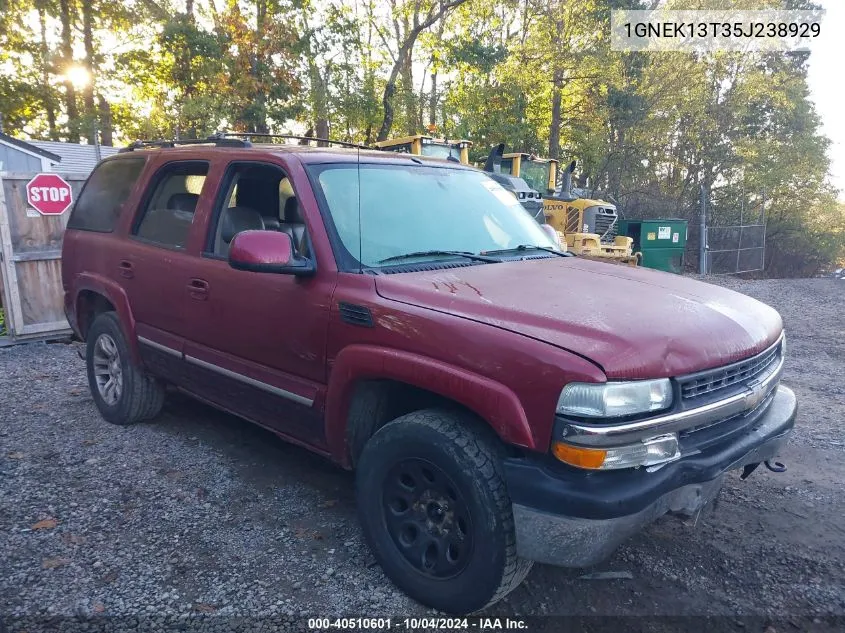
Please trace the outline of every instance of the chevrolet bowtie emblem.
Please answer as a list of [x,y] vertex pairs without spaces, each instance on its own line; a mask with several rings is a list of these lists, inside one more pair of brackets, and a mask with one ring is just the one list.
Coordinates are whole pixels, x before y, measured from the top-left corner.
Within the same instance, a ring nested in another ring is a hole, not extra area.
[[758,406],[763,401],[767,394],[762,384],[759,383],[755,384],[748,385],[749,390],[745,396],[745,407],[747,411]]

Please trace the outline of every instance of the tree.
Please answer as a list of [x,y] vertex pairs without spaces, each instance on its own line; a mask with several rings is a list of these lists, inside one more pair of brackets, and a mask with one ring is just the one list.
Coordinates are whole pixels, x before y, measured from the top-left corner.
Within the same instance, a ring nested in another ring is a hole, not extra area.
[[420,34],[457,7],[463,4],[468,0],[441,0],[435,4],[427,0],[409,0],[402,4],[392,3],[395,35],[398,48],[384,87],[382,101],[384,113],[377,140],[386,140],[393,125],[394,116],[393,101],[398,76],[403,70],[406,74],[406,81],[410,75],[413,48]]

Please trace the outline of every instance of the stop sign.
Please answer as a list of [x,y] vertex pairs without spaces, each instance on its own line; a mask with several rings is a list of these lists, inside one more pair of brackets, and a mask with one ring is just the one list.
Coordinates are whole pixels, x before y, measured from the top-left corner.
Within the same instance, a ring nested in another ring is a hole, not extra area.
[[43,215],[59,215],[65,212],[70,206],[72,202],[72,190],[70,185],[57,174],[41,173],[26,184],[27,203]]

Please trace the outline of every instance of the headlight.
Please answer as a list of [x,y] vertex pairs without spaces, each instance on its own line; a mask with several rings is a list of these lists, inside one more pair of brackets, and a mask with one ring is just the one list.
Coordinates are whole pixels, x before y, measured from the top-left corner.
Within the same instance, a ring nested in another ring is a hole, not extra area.
[[662,410],[671,406],[673,400],[671,382],[667,379],[598,383],[571,383],[565,386],[560,395],[556,410],[561,415],[596,418],[611,418]]

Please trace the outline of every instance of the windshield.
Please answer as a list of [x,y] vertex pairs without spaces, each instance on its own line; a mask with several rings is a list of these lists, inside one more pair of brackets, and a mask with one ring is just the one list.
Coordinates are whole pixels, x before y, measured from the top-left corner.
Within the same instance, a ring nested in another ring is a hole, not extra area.
[[523,158],[521,161],[520,172],[520,176],[528,183],[530,187],[538,191],[543,192],[547,191],[548,187],[550,171],[550,163],[546,161],[540,161]]
[[[359,170],[355,164],[328,164],[309,167],[344,248],[364,266],[396,265],[382,260],[399,255],[433,250],[477,252],[512,248],[524,244],[555,247],[550,238],[524,210],[514,196],[481,172],[421,165],[417,166],[360,164],[360,189]],[[420,258],[437,259],[431,255]]]
[[422,155],[442,159],[448,159],[450,156],[460,160],[460,149],[455,145],[440,143],[423,143],[421,151]]

